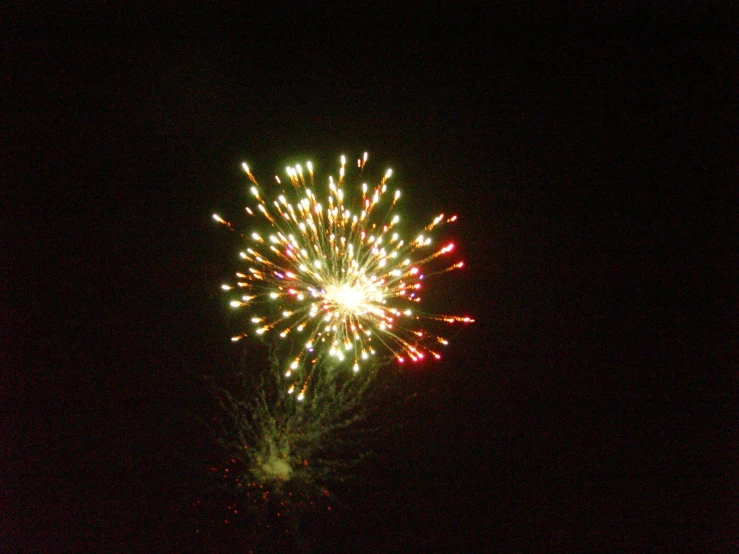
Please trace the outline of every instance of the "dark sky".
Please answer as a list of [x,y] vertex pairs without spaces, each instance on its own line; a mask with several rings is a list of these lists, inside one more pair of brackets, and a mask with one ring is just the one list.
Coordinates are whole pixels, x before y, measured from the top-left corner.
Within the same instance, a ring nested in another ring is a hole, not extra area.
[[478,323],[456,336],[443,361],[397,379],[410,403],[379,402],[382,448],[360,472],[367,479],[338,489],[345,506],[304,535],[302,545],[317,551],[402,552],[674,550],[721,551],[739,548],[737,457],[737,247],[736,13],[680,4],[669,11],[624,9],[614,5],[566,10],[480,7],[405,10],[368,2],[357,8],[238,9],[233,2],[177,11],[20,8],[7,14],[1,60],[3,244],[0,409],[0,551],[224,551],[246,549],[236,521],[221,525],[216,501],[208,514],[191,507],[202,493],[203,471],[221,456],[202,424],[213,412],[208,376],[228,375],[237,356],[219,284],[233,272],[237,243],[210,219],[210,213],[238,214],[245,202],[240,161],[247,160],[264,182],[289,162],[316,159],[328,171],[342,152],[353,158],[367,149],[378,173],[390,165],[404,193],[406,216],[422,224],[441,209],[461,216],[451,233],[459,242],[468,267],[428,291],[430,305],[474,315]]

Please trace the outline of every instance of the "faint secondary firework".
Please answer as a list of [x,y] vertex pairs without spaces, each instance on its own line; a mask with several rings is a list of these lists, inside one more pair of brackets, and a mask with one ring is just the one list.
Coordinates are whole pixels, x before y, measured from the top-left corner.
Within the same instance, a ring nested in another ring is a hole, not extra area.
[[[248,309],[252,328],[233,337],[235,342],[251,333],[255,335],[271,335],[288,345],[282,368],[288,394],[304,401],[317,367],[327,371],[347,367],[358,373],[362,367],[378,363],[378,356],[389,353],[399,362],[423,360],[427,355],[440,359],[438,346],[448,344],[445,338],[430,330],[430,322],[471,323],[473,319],[464,316],[427,314],[418,309],[424,278],[463,267],[463,261],[443,264],[436,260],[454,251],[454,243],[436,244],[430,233],[441,225],[455,221],[458,217],[439,214],[410,240],[403,229],[396,207],[401,194],[398,189],[389,195],[387,182],[393,172],[388,169],[378,183],[369,186],[363,179],[367,153],[357,161],[357,182],[353,187],[346,184],[346,156],[342,156],[337,180],[329,175],[324,192],[317,192],[312,163],[286,168],[288,186],[276,176],[276,194],[270,200],[245,163],[243,168],[252,184],[250,188],[255,204],[246,208],[246,213],[255,219],[254,229],[242,236],[249,242],[240,255],[244,265],[234,283],[221,285],[224,290],[235,292],[230,306]],[[215,213],[212,218],[233,230],[234,226]]]
[[370,365],[357,375],[344,372],[317,372],[301,403],[286,390],[278,357],[273,355],[269,371],[246,372],[239,376],[237,386],[217,392],[223,413],[218,419],[217,439],[227,454],[226,462],[210,468],[218,491],[222,491],[222,521],[230,521],[248,535],[247,541],[258,551],[270,551],[274,544],[285,545],[305,533],[312,519],[331,512],[338,502],[328,487],[358,476],[355,468],[369,454],[368,445],[373,442],[374,430],[365,420],[372,408],[371,398],[377,384],[374,378],[379,367]]
[[341,479],[343,472],[361,458],[362,435],[354,425],[365,419],[368,409],[364,402],[378,367],[372,366],[353,378],[339,372],[317,372],[312,386],[306,392],[302,402],[296,402],[283,385],[279,361],[273,357],[272,369],[256,378],[247,374],[244,379],[245,390],[235,394],[223,390],[219,400],[226,415],[221,421],[223,428],[219,440],[230,456],[231,463],[240,468],[232,475],[238,488],[257,487],[271,489],[289,482],[296,483],[295,487],[307,493],[319,492],[325,483]]

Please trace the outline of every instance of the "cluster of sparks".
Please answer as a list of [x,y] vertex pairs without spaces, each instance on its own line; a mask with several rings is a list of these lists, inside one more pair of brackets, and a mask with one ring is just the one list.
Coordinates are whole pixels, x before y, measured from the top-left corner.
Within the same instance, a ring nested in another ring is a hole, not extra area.
[[[257,204],[245,208],[248,215],[262,220],[261,227],[268,231],[243,235],[250,244],[240,254],[246,269],[236,274],[236,284],[223,284],[222,289],[237,293],[231,303],[234,308],[246,307],[251,314],[252,332],[257,335],[271,334],[296,344],[284,369],[290,393],[296,392],[299,400],[303,399],[312,367],[327,356],[357,372],[380,352],[391,353],[399,362],[423,360],[427,355],[439,359],[435,344],[447,345],[447,340],[423,328],[425,322],[470,323],[472,318],[453,315],[428,315],[417,310],[424,277],[461,268],[464,262],[459,261],[424,274],[431,262],[454,251],[454,243],[435,245],[429,234],[437,226],[455,221],[458,217],[439,214],[412,241],[402,237],[400,218],[394,211],[401,191],[389,194],[387,182],[392,172],[388,170],[378,184],[371,186],[364,183],[348,194],[344,193],[346,158],[342,155],[338,180],[328,177],[328,193],[320,198],[315,191],[313,165],[287,167],[288,187],[275,177],[281,192],[272,200],[267,200],[263,190],[245,163],[241,164],[251,183],[250,190]],[[367,159],[367,153],[356,163],[361,177]],[[212,218],[233,230],[233,226],[215,213]],[[250,333],[243,333],[232,338],[236,342]]]

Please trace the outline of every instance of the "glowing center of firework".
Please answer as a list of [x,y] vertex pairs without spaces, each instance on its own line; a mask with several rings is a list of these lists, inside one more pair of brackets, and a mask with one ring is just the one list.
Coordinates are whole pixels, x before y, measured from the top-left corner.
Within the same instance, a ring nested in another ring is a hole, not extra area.
[[324,297],[326,300],[334,305],[341,311],[356,314],[362,313],[366,310],[369,299],[366,288],[356,284],[353,286],[347,283],[327,285]]

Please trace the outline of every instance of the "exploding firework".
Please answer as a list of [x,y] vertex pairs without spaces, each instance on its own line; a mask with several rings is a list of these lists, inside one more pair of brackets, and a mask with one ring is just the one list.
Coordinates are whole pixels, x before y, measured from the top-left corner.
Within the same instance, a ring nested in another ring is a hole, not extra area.
[[[441,357],[436,345],[448,344],[446,339],[427,329],[429,322],[438,321],[450,324],[473,322],[470,317],[425,314],[418,309],[424,277],[461,268],[463,261],[437,266],[435,260],[454,251],[454,243],[435,245],[430,233],[439,226],[456,220],[457,216],[439,215],[410,240],[403,233],[400,217],[395,210],[400,194],[398,189],[389,195],[387,182],[391,175],[389,169],[377,184],[370,186],[365,182],[346,191],[346,158],[342,156],[337,180],[329,176],[325,194],[316,193],[312,163],[287,168],[288,187],[276,176],[279,193],[270,201],[245,163],[243,167],[252,185],[250,190],[255,200],[254,207],[246,207],[246,213],[256,219],[255,229],[243,237],[250,242],[240,254],[246,269],[236,274],[236,284],[222,284],[223,290],[239,292],[230,304],[235,308],[248,307],[253,328],[232,338],[236,342],[248,334],[276,336],[291,345],[283,367],[289,394],[297,393],[298,400],[303,400],[314,369],[345,366],[357,372],[382,354],[390,354],[400,362],[421,360],[426,356]],[[367,156],[357,160],[357,172],[361,181]],[[213,219],[235,230],[229,222],[214,213]]]

